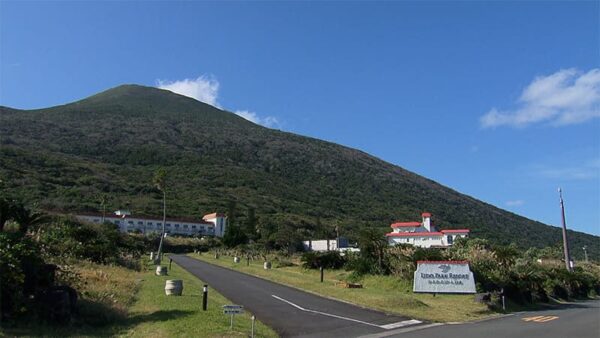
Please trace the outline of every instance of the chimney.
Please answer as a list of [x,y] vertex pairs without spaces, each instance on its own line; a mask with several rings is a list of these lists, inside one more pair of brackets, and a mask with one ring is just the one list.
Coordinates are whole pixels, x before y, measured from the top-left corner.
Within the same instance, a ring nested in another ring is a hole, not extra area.
[[432,231],[431,226],[431,214],[427,212],[423,212],[422,215],[422,224],[425,229],[429,232],[431,232]]

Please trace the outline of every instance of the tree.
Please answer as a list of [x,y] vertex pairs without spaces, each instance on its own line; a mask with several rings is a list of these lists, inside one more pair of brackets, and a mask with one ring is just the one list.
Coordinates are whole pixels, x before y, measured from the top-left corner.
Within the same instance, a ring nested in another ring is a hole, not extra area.
[[162,192],[163,202],[163,217],[161,237],[160,239],[158,251],[157,263],[160,264],[162,257],[163,243],[165,235],[166,211],[166,179],[167,173],[164,168],[159,168],[154,175],[153,182],[156,188]]
[[249,239],[254,241],[258,238],[257,234],[257,230],[256,226],[257,222],[257,218],[255,214],[255,209],[249,206],[248,211],[248,215],[245,224],[245,229],[244,229],[246,234]]
[[106,194],[102,193],[99,197],[100,206],[102,207],[102,223],[106,222],[105,221],[106,210],[107,200],[108,199]]
[[372,261],[376,264],[376,270],[380,273],[386,273],[387,268],[384,259],[385,251],[389,245],[386,239],[381,232],[376,229],[369,228],[365,228],[360,231],[358,242],[361,257],[367,260]]
[[239,245],[247,243],[248,239],[246,235],[238,225],[234,224],[229,224],[225,231],[223,238],[223,244],[228,247],[231,248],[235,247]]

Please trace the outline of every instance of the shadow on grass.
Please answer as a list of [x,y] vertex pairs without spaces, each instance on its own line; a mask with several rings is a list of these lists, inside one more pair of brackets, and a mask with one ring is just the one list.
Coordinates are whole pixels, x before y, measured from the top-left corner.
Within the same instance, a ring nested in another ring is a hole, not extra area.
[[85,300],[80,300],[78,307],[78,312],[74,317],[70,325],[59,326],[52,323],[41,321],[35,321],[23,319],[15,323],[4,323],[0,329],[0,336],[58,336],[63,337],[84,336],[105,337],[125,334],[130,329],[140,324],[147,322],[163,322],[191,315],[194,311],[170,310],[160,310],[152,313],[127,315],[125,311],[105,304],[92,302]]

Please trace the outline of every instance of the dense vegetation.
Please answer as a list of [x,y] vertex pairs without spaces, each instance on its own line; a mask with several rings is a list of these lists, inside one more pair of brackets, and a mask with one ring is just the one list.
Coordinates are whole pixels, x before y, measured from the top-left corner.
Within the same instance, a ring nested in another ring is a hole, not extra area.
[[[160,215],[162,194],[152,183],[152,176],[159,167],[164,167],[169,174],[167,197],[168,216],[199,216],[208,212],[229,210],[231,202],[236,202],[240,214],[238,225],[244,227],[247,208],[253,210],[257,229],[271,229],[273,243],[289,241],[284,236],[306,236],[302,231],[278,231],[282,228],[326,228],[330,234],[337,225],[341,232],[366,227],[385,229],[395,220],[417,220],[422,211],[432,212],[437,225],[443,228],[468,227],[473,237],[485,238],[495,244],[515,243],[522,248],[551,246],[561,242],[560,229],[539,223],[489,205],[359,151],[323,141],[261,127],[225,111],[167,91],[139,86],[121,86],[77,102],[52,108],[24,111],[0,106],[0,179],[9,194],[45,210],[70,212],[100,210],[103,195],[108,209],[129,208],[136,214]],[[591,258],[600,259],[600,242],[597,236],[569,231],[574,257],[583,257],[582,247],[586,245]]]
[[[109,295],[85,292],[87,281],[79,275],[94,268],[82,268],[82,265],[122,266],[134,270],[139,270],[140,256],[149,244],[149,239],[122,233],[111,224],[85,224],[60,216],[48,216],[25,208],[21,203],[6,198],[0,195],[0,296],[2,307],[0,315],[3,323],[15,324],[23,318],[30,320],[34,318],[56,323],[65,323],[72,313],[78,312],[88,323],[105,324],[114,319],[114,307],[122,297],[116,297],[114,291]],[[58,293],[71,292],[67,298],[72,305],[60,307],[62,299]],[[76,309],[75,304],[77,297],[84,306]]]
[[346,255],[346,268],[352,272],[351,278],[357,279],[364,275],[393,275],[405,280],[411,281],[419,260],[465,260],[469,262],[475,278],[477,291],[498,294],[503,291],[509,299],[522,304],[527,303],[548,302],[551,297],[557,299],[573,299],[597,296],[600,292],[600,268],[597,264],[586,262],[578,262],[573,272],[568,272],[561,260],[562,252],[559,248],[549,247],[541,249],[533,248],[526,250],[520,250],[514,245],[493,245],[484,239],[459,239],[450,249],[421,248],[405,245],[389,247],[368,231],[363,231],[359,240],[360,253]]

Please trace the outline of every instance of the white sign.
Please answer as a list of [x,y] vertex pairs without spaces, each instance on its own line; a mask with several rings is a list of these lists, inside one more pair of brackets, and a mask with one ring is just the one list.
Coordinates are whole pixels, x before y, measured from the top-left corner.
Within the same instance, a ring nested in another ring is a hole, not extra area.
[[476,293],[475,282],[467,261],[417,261],[417,269],[414,274],[413,292],[439,293]]
[[226,314],[234,315],[235,314],[242,314],[243,312],[243,306],[239,305],[224,305],[223,308],[223,313]]

